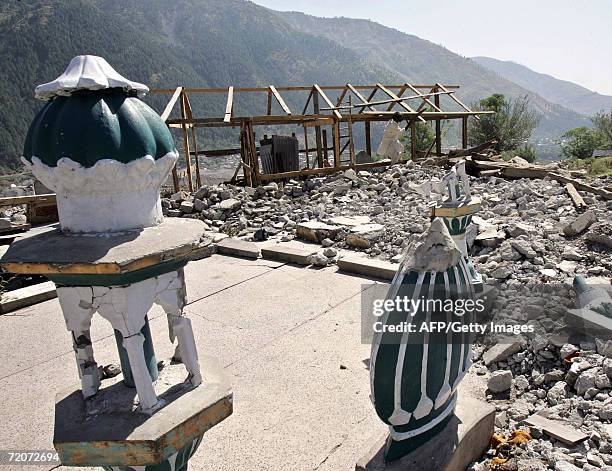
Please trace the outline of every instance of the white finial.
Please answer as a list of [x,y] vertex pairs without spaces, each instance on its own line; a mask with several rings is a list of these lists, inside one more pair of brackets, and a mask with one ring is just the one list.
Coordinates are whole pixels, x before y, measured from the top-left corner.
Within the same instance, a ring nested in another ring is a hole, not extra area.
[[81,55],[73,58],[63,74],[53,81],[37,86],[35,92],[35,97],[42,100],[48,100],[56,96],[69,96],[74,92],[80,90],[96,90],[114,88],[121,88],[125,90],[134,90],[140,98],[150,90],[146,85],[128,80],[117,72],[113,68],[104,58],[91,55]]

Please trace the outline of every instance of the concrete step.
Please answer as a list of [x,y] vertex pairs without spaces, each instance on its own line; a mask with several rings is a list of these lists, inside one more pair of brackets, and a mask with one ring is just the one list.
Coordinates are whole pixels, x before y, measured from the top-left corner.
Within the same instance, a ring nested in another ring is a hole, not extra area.
[[355,257],[347,257],[345,258],[341,258],[337,263],[340,270],[365,276],[391,281],[400,265],[385,261]]
[[309,265],[308,257],[316,252],[316,250],[305,250],[280,244],[277,246],[267,247],[261,249],[262,257],[266,259],[286,262],[301,265]]
[[224,239],[217,244],[217,251],[222,254],[246,258],[256,259],[260,257],[260,249],[257,244],[238,239],[228,237]]
[[56,288],[54,283],[49,281],[8,292],[2,295],[0,302],[0,314],[4,314],[13,311],[45,301],[56,297]]

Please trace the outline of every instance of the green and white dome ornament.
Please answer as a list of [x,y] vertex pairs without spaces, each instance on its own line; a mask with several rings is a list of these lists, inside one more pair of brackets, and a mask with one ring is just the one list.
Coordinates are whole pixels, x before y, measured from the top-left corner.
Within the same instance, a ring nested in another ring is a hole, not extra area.
[[64,73],[54,81],[36,87],[36,98],[48,101],[34,119],[28,131],[22,161],[42,183],[56,192],[60,224],[64,232],[115,232],[153,226],[161,223],[163,218],[158,190],[177,160],[178,154],[171,135],[166,125],[155,111],[139,99],[149,91],[147,86],[127,79],[119,74],[101,57],[85,55],[73,58]]

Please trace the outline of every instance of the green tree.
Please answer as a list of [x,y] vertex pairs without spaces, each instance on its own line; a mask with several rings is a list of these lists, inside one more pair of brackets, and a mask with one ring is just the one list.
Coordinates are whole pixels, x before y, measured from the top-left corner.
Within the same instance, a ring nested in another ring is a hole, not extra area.
[[508,100],[501,94],[495,94],[472,105],[474,110],[483,111],[494,111],[494,114],[481,115],[479,120],[475,119],[470,120],[469,141],[471,145],[479,145],[491,140],[496,140],[495,149],[500,152],[518,149],[522,145],[530,138],[540,119],[539,115],[530,106],[528,97],[524,96]]
[[606,111],[601,111],[592,116],[592,121],[596,132],[600,134],[600,137],[602,141],[602,146],[608,148],[612,148],[612,111],[604,112]]
[[594,150],[602,146],[605,140],[600,132],[584,126],[583,127],[575,128],[568,131],[563,134],[559,143],[561,147],[563,155],[569,158],[574,158],[583,159],[591,157]]

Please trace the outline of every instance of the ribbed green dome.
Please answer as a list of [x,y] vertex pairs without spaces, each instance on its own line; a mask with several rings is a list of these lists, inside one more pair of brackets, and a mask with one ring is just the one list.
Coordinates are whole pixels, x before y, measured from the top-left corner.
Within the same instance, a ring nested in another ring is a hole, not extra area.
[[27,133],[23,156],[31,162],[33,157],[37,157],[46,165],[54,167],[60,158],[67,157],[85,167],[92,167],[101,159],[112,159],[125,163],[150,155],[156,160],[176,150],[171,134],[165,124],[156,112],[138,98],[130,96],[122,89],[106,89],[95,91],[85,91],[67,96],[57,96],[46,104],[34,119]]

